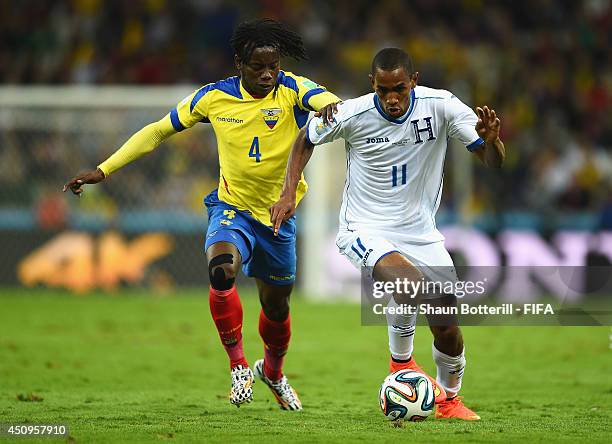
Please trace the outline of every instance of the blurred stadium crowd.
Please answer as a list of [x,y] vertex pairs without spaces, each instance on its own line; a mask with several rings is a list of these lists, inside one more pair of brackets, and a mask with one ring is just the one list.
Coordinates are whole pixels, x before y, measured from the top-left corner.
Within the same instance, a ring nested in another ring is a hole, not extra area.
[[[382,46],[402,46],[413,55],[423,85],[451,90],[471,106],[486,104],[494,107],[502,117],[503,135],[508,151],[508,162],[501,174],[476,167],[474,193],[468,208],[458,209],[450,197],[444,204],[447,210],[495,217],[514,212],[545,215],[589,213],[596,226],[612,228],[612,58],[612,2],[605,0],[566,1],[400,0],[279,1],[119,0],[76,0],[0,2],[0,84],[203,84],[234,74],[233,57],[228,41],[234,26],[242,20],[263,15],[281,20],[303,33],[311,60],[297,66],[288,60],[284,67],[308,76],[346,98],[370,91],[367,76],[372,55]],[[202,193],[213,187],[217,177],[213,137],[204,140],[209,149],[201,150],[202,139],[180,139],[186,149],[176,153],[169,149],[154,161],[142,160],[106,189],[109,206],[127,204],[134,206],[188,207],[201,212],[201,195],[183,190],[185,180]],[[4,132],[0,140],[0,203],[30,206],[73,175],[78,142],[47,135],[29,137],[30,147],[19,146],[20,137]],[[92,167],[123,140],[114,140],[87,155]],[[37,192],[26,192],[34,182]]]

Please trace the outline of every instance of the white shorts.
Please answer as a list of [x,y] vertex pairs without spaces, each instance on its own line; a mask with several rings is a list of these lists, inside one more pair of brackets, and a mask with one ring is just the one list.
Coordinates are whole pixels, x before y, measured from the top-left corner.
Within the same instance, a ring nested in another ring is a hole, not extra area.
[[386,234],[361,232],[357,231],[340,231],[336,239],[336,243],[341,253],[346,256],[355,267],[359,269],[365,268],[370,278],[375,265],[385,256],[393,252],[399,252],[421,271],[426,279],[433,281],[448,282],[454,282],[458,280],[452,259],[444,245],[444,241],[421,243],[410,242],[403,240],[402,236],[391,232]]

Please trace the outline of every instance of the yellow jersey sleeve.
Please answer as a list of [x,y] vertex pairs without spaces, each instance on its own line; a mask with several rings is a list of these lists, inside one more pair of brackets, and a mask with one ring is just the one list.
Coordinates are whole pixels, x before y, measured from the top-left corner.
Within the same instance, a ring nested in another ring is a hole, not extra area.
[[153,150],[169,137],[174,134],[192,126],[198,122],[208,122],[207,115],[210,98],[205,95],[213,88],[211,84],[198,89],[184,99],[164,117],[158,121],[150,124],[141,129],[128,139],[118,150],[97,167],[107,176],[111,174],[132,161]]
[[283,76],[294,81],[297,92],[298,106],[302,109],[310,111],[317,111],[326,106],[332,103],[336,103],[341,101],[336,95],[326,90],[326,88],[305,77],[299,76],[289,72],[285,72]]
[[210,123],[208,116],[211,100],[211,95],[207,93],[214,89],[215,84],[208,84],[199,89],[185,98],[173,109],[169,112],[168,117],[175,131],[179,132],[194,125],[199,122]]
[[97,167],[107,176],[129,163],[154,149],[175,132],[167,115],[159,121],[149,124],[134,134],[113,154],[106,160]]

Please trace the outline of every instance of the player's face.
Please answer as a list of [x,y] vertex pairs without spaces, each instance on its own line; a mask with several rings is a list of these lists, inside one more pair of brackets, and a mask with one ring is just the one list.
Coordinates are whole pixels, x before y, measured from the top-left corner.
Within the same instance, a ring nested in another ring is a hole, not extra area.
[[265,96],[272,91],[276,84],[276,80],[280,69],[280,56],[277,49],[270,46],[255,48],[248,62],[243,62],[236,58],[236,65],[240,73],[243,85],[250,94],[258,96]]
[[373,88],[379,99],[385,113],[394,118],[399,118],[407,112],[410,104],[410,95],[411,89],[415,87],[418,76],[418,72],[410,75],[401,67],[391,71],[377,69],[374,74],[370,74],[370,78]]

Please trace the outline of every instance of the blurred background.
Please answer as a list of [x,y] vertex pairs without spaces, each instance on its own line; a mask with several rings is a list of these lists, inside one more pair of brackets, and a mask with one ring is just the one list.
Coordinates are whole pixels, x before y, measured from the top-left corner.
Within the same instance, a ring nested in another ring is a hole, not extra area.
[[[309,62],[283,61],[283,68],[308,77],[346,99],[369,92],[368,72],[372,56],[383,46],[401,46],[412,54],[423,85],[450,90],[470,106],[489,105],[500,114],[508,158],[502,171],[484,170],[463,148],[450,145],[438,224],[447,236],[447,246],[468,264],[569,265],[612,262],[612,115],[610,107],[612,98],[612,3],[607,0],[564,2],[543,0],[486,2],[478,0],[299,1],[92,0],[16,1],[0,0],[0,242],[5,252],[0,259],[0,286],[61,286],[83,294],[96,289],[112,291],[124,286],[141,286],[168,293],[177,287],[208,285],[202,246],[207,217],[201,199],[217,186],[218,170],[215,136],[206,123],[177,135],[148,155],[122,169],[102,185],[87,188],[81,199],[61,192],[62,184],[77,173],[95,167],[143,125],[160,118],[196,87],[235,74],[229,41],[233,28],[242,20],[265,16],[281,20],[302,34],[310,56]],[[312,189],[299,212],[299,284],[308,295],[354,297],[358,293],[356,271],[337,252],[334,241],[345,166],[343,144],[334,149],[319,149],[306,174]]]

